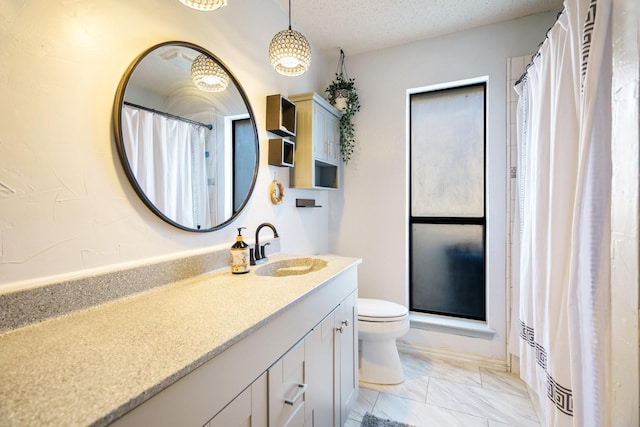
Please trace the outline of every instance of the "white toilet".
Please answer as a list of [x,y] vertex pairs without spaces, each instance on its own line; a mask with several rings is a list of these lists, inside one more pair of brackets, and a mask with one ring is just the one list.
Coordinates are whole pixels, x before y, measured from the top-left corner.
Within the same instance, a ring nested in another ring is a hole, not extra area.
[[363,298],[358,298],[359,376],[360,381],[379,384],[396,384],[404,382],[404,376],[395,340],[407,333],[409,329],[408,309],[402,305],[387,301]]

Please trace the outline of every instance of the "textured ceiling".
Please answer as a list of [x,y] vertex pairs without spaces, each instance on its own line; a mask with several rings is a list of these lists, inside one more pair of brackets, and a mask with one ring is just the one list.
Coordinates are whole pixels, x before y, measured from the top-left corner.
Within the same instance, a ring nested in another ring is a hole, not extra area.
[[[309,39],[312,45],[328,54],[334,54],[340,47],[348,56],[476,27],[513,19],[547,11],[561,11],[563,0],[291,0],[291,10],[292,28],[301,32]],[[274,0],[287,13],[289,0]]]

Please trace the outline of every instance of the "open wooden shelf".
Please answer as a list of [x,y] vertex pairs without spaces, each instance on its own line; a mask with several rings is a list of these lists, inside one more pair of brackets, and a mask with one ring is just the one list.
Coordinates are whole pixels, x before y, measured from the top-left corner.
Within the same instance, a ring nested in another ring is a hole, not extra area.
[[280,94],[267,96],[266,123],[267,131],[283,137],[292,137],[296,135],[296,104]]
[[268,163],[271,165],[283,167],[294,167],[295,145],[296,143],[286,138],[276,138],[274,139],[269,139],[269,150]]

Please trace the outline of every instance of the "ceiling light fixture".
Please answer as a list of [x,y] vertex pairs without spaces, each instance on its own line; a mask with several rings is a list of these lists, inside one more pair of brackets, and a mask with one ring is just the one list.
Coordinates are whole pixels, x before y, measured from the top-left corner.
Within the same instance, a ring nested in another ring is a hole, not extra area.
[[191,75],[195,85],[200,89],[209,92],[219,92],[226,89],[230,80],[229,75],[223,70],[221,66],[208,56],[209,55],[201,54],[194,59],[191,68]]
[[178,0],[183,4],[191,8],[196,9],[202,11],[212,11],[218,9],[227,5],[227,0]]
[[271,64],[278,73],[288,76],[297,76],[302,74],[308,70],[311,62],[311,50],[308,40],[299,32],[291,29],[291,0],[289,0],[289,29],[278,32],[273,38],[269,46],[269,56]]

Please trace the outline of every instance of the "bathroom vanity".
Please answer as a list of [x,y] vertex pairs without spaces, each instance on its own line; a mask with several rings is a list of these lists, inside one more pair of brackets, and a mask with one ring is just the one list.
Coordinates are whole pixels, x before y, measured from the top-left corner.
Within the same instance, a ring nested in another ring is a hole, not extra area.
[[361,260],[330,255],[314,256],[311,261],[323,261],[312,268],[307,262],[291,262],[289,257],[278,254],[270,257],[270,261],[243,275],[232,275],[227,269],[194,277],[101,305],[5,333],[0,336],[0,424],[16,425],[115,426],[262,426],[343,425],[357,394],[357,266]]

